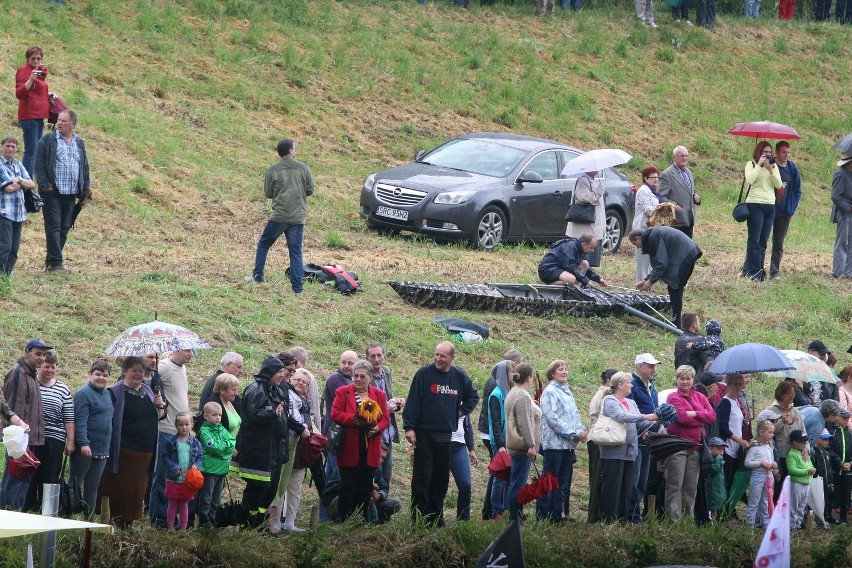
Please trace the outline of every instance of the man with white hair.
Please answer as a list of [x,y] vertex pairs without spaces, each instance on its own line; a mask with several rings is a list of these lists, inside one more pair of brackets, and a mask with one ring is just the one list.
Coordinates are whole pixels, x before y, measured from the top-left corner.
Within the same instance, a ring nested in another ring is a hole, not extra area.
[[244,369],[244,360],[243,356],[235,352],[231,351],[224,354],[221,359],[219,369],[208,379],[203,388],[199,400],[199,412],[203,413],[204,405],[209,401],[212,396],[216,378],[223,373],[227,373],[233,375],[238,378],[242,376]]
[[678,146],[673,151],[673,164],[661,173],[658,186],[658,193],[676,205],[675,222],[674,227],[692,238],[696,217],[696,206],[701,204],[701,199],[696,192],[693,174],[687,166],[689,158],[689,150],[683,146]]

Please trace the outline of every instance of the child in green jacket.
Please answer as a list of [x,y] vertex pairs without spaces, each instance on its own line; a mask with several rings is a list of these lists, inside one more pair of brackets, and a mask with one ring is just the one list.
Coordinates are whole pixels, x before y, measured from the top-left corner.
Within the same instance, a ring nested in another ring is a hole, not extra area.
[[222,413],[222,408],[219,403],[211,401],[205,404],[203,414],[205,421],[199,431],[199,438],[203,452],[201,471],[204,475],[204,484],[197,497],[197,511],[200,527],[216,527],[216,512],[218,508],[225,478],[229,469],[229,465],[235,449],[235,438],[221,425]]
[[723,456],[726,445],[722,439],[717,437],[711,437],[708,441],[708,445],[713,459],[706,483],[707,491],[708,510],[710,511],[714,520],[718,520],[725,506],[727,498]]
[[800,430],[792,430],[789,436],[791,447],[787,459],[787,470],[790,477],[790,500],[791,530],[799,530],[803,520],[811,478],[816,471],[809,457],[808,444],[809,439],[806,433]]

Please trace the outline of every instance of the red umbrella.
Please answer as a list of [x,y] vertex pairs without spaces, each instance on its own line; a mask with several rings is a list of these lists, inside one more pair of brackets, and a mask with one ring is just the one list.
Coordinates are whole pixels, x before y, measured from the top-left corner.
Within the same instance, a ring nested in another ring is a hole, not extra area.
[[785,125],[768,121],[757,121],[753,122],[738,123],[728,132],[733,135],[767,139],[799,139],[802,137],[792,128]]
[[519,490],[516,501],[520,505],[524,505],[542,497],[554,490],[559,489],[559,483],[557,478],[551,473],[547,471],[544,475],[540,475],[537,467],[533,461],[537,476]]

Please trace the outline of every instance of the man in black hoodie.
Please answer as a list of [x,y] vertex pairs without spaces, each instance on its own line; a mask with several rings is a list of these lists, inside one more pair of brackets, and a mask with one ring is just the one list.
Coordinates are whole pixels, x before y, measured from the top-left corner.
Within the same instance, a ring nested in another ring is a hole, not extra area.
[[433,364],[423,367],[414,375],[406,404],[403,410],[403,425],[406,439],[414,448],[414,459],[412,479],[412,517],[416,522],[419,516],[427,523],[443,525],[443,502],[448,489],[450,469],[450,435],[457,429],[460,417],[472,412],[478,401],[478,395],[468,375],[461,369],[452,365],[454,357],[454,345],[448,341],[436,345]]

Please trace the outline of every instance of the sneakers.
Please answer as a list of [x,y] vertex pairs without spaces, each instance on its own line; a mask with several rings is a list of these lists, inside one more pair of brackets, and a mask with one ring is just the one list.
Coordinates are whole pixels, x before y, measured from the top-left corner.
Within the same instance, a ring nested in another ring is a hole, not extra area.
[[691,21],[687,19],[686,21],[685,19],[686,24],[691,27],[695,25],[691,22]]
[[648,23],[647,26],[651,28],[656,28],[658,27],[656,23],[652,21]]
[[289,525],[285,524],[281,529],[282,531],[292,533],[301,533],[305,532],[305,529],[300,528],[295,526],[296,525]]
[[264,282],[264,278],[257,278],[257,277],[253,275],[251,276],[246,276],[243,281],[253,284],[260,284]]

